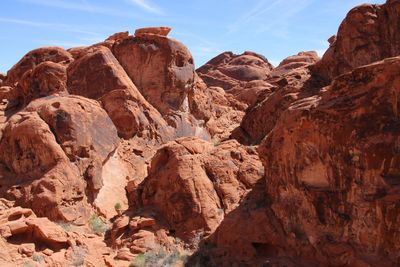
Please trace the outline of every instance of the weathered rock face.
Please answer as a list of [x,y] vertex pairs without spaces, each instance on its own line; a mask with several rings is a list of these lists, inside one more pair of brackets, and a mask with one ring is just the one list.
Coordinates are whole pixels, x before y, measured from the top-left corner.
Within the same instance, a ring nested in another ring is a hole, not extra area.
[[173,111],[179,110],[193,85],[194,77],[194,67],[192,55],[184,45],[177,41],[161,35],[149,34],[145,34],[138,37],[130,37],[116,43],[113,47],[113,53],[131,79],[149,103],[155,107],[163,116]]
[[[259,101],[247,110],[245,115],[242,120],[240,126],[233,131],[232,136],[234,138],[245,144],[258,144],[274,127],[282,112],[283,112],[295,101],[314,94],[319,90],[318,82],[312,78],[309,70],[306,65],[300,65],[300,67],[290,70],[280,71],[283,69],[276,71],[282,75],[269,79],[271,86],[270,90],[261,95]],[[280,65],[284,68],[285,64]]]
[[146,28],[136,29],[135,32],[135,36],[138,37],[151,34],[156,35],[167,36],[171,30],[171,28],[169,27],[148,27]]
[[71,94],[75,94],[100,101],[117,128],[120,135],[127,139],[137,135],[151,139],[161,140],[169,140],[172,136],[172,130],[163,119],[156,109],[147,102],[139,92],[119,63],[108,48],[100,46],[93,49],[70,65],[68,69],[68,89]]
[[396,0],[392,1],[387,1],[385,5],[373,5],[367,4],[359,6],[350,11],[340,27],[336,37],[330,38],[330,47],[325,54],[320,62],[315,66],[314,71],[316,75],[319,75],[327,79],[331,79],[339,75],[350,71],[354,68],[387,58],[400,55],[400,35],[399,31],[400,23],[398,19],[400,12],[400,3]]
[[225,214],[233,210],[242,198],[263,175],[262,167],[254,150],[246,150],[235,141],[228,141],[216,147],[209,143],[195,138],[182,138],[168,144],[158,151],[152,161],[148,176],[139,187],[138,196],[139,202],[144,208],[153,209],[164,219],[169,227],[177,236],[188,240],[200,233],[207,235],[213,232],[222,220]]
[[398,0],[390,0],[384,5],[364,5],[352,10],[342,24],[337,36],[330,39],[331,46],[321,61],[315,52],[303,52],[287,58],[274,69],[263,56],[250,52],[238,56],[226,51],[195,71],[191,54],[184,45],[167,37],[170,27],[139,28],[132,37],[126,32],[116,33],[104,41],[87,47],[72,48],[67,51],[54,47],[38,49],[29,53],[6,74],[0,76],[0,266],[19,266],[26,264],[53,266],[126,266],[140,253],[148,253],[145,258],[160,263],[159,254],[172,253],[162,262],[166,265],[183,265],[184,259],[175,257],[197,250],[187,265],[196,266],[399,266],[400,233],[397,226],[399,221],[400,163],[399,91],[400,85],[399,29],[400,5]]
[[103,164],[118,144],[118,139],[115,127],[105,112],[96,102],[75,96],[67,97],[53,97],[34,101],[22,111],[14,115],[6,125],[1,143],[0,162],[7,172],[2,180],[2,191],[17,201],[22,205],[29,206],[39,215],[45,215],[52,219],[75,220],[82,215],[87,216],[84,211],[86,199],[85,189],[87,182],[88,196],[90,200],[102,186],[101,170]]
[[270,72],[273,67],[263,56],[250,52],[246,52],[241,55],[236,55],[231,52],[225,52],[214,58],[198,69],[197,72],[207,85],[221,87],[225,90],[228,90],[244,82],[248,82],[254,80],[263,80],[269,77]]
[[14,85],[16,82],[20,81],[24,74],[28,71],[34,69],[34,67],[45,61],[50,61],[56,63],[62,63],[67,64],[73,61],[71,54],[66,51],[62,48],[58,47],[43,47],[45,48],[40,48],[32,51],[28,53],[15,65],[9,70],[7,74],[7,79],[3,82],[8,85]]
[[220,87],[208,87],[200,78],[196,76],[194,89],[188,94],[188,103],[191,114],[199,120],[203,121],[203,125],[207,130],[215,141],[228,139],[233,129],[239,126],[244,114],[245,105],[234,98],[231,94],[227,93]]
[[292,70],[297,69],[303,67],[305,67],[317,62],[320,59],[315,51],[309,51],[307,52],[301,52],[296,55],[290,56],[285,59],[271,72],[271,76],[273,77],[277,77],[282,76],[286,73],[290,72]]
[[301,242],[311,247],[325,260],[336,266],[353,266],[360,263],[368,255],[368,262],[374,265],[394,266],[400,264],[396,252],[399,247],[399,231],[395,226],[399,216],[398,201],[399,170],[398,165],[399,158],[397,150],[399,140],[398,107],[400,57],[389,59],[356,69],[350,73],[339,77],[318,96],[303,99],[293,103],[282,115],[274,129],[263,142],[260,149],[265,166],[268,193],[271,198],[271,207],[287,235],[295,238],[296,243]]
[[45,61],[36,66],[31,70],[26,71],[22,77],[19,83],[18,89],[20,89],[24,98],[24,102],[27,104],[34,99],[51,95],[55,93],[67,94],[67,74],[65,66],[61,64],[49,61]]

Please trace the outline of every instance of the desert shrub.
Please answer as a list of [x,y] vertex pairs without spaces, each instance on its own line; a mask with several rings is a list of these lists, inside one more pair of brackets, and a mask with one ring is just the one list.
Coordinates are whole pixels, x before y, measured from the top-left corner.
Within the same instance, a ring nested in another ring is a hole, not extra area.
[[44,260],[43,256],[42,256],[38,254],[34,254],[32,257],[32,258],[35,262],[39,262],[40,263],[44,261]]
[[214,146],[219,146],[221,144],[221,140],[219,139],[213,139],[212,142]]
[[25,263],[21,266],[24,267],[33,267],[31,263]]
[[92,231],[97,234],[103,234],[107,229],[106,225],[105,224],[102,220],[97,214],[93,214],[90,219],[89,221],[89,225]]
[[114,208],[116,211],[121,210],[122,206],[121,203],[117,202],[114,206]]
[[187,252],[182,254],[178,251],[171,252],[169,253],[162,249],[158,249],[160,250],[155,250],[144,253],[139,254],[129,266],[130,267],[144,267],[148,266],[155,267],[171,267],[176,266],[178,262],[185,263],[186,259],[188,256]]
[[186,266],[203,267],[207,266],[208,267],[215,267],[220,266],[214,261],[213,251],[215,248],[215,244],[210,243],[206,243],[199,246],[196,252],[189,257],[187,258],[185,262]]

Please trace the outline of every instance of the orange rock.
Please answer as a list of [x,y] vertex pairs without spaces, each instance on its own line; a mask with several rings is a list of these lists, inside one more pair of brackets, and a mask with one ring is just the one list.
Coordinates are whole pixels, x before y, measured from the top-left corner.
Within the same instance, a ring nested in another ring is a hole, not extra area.
[[67,94],[67,75],[66,68],[62,64],[56,63],[50,61],[46,61],[41,63],[32,69],[32,71],[27,71],[21,78],[19,87],[22,91],[24,98],[24,102],[27,104],[34,99],[42,97],[48,96],[55,93],[62,93]]
[[169,114],[173,111],[182,110],[183,103],[188,93],[192,89],[194,78],[194,65],[192,56],[190,52],[182,43],[164,36],[151,34],[153,35],[141,35],[137,37],[130,37],[116,43],[113,47],[113,53],[128,75],[147,101],[159,111],[163,115]]
[[151,139],[168,140],[172,136],[172,131],[155,108],[150,105],[142,96],[108,48],[100,46],[80,58],[68,67],[68,90],[71,94],[75,94],[100,101],[117,128],[120,135],[127,139],[137,135]]
[[209,143],[195,138],[182,138],[168,144],[159,150],[152,161],[148,176],[140,186],[140,201],[145,208],[152,208],[167,221],[171,228],[179,237],[189,240],[200,230],[208,234],[213,232],[227,213],[234,209],[240,200],[263,175],[262,166],[255,151],[248,152],[235,141],[227,141],[216,147]]
[[71,54],[70,54],[62,48],[58,47],[44,47],[37,49],[33,50],[28,53],[15,65],[9,70],[7,74],[7,79],[3,82],[7,85],[14,85],[14,83],[19,82],[25,73],[30,70],[33,70],[35,66],[36,66],[43,62],[48,61],[52,62],[57,63],[67,64],[73,61]]
[[135,37],[140,37],[144,35],[152,34],[156,35],[167,36],[171,30],[171,28],[169,27],[145,27],[147,28],[143,28],[137,29],[135,31]]
[[324,78],[330,80],[357,67],[369,64],[386,58],[400,55],[400,47],[398,44],[400,41],[400,35],[398,29],[400,26],[398,19],[400,12],[400,3],[397,1],[392,1],[388,0],[385,5],[376,5],[366,4],[353,8],[347,15],[340,27],[336,37],[331,43],[329,48],[324,55],[321,61],[316,64],[313,69],[315,74]]

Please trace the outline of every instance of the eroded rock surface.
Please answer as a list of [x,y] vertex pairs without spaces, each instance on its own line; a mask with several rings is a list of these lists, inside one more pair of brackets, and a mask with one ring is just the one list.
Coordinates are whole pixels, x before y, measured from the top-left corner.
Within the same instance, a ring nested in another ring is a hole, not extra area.
[[195,71],[192,55],[183,44],[167,37],[170,27],[139,28],[133,37],[127,32],[119,32],[94,45],[67,49],[54,47],[40,48],[27,53],[6,75],[0,75],[0,266],[127,266],[139,260],[145,265],[172,266],[245,266],[399,266],[399,234],[397,223],[399,219],[399,106],[400,71],[398,19],[400,15],[399,0],[389,0],[385,5],[362,5],[352,10],[343,22],[337,35],[329,40],[331,46],[320,61],[315,52],[301,52],[285,59],[275,68],[261,55],[251,52],[236,55],[226,51]]
[[250,148],[246,149],[235,141],[227,141],[215,147],[208,142],[195,138],[182,138],[169,143],[158,151],[152,160],[149,174],[139,188],[138,201],[144,208],[154,208],[166,221],[169,226],[179,237],[187,239],[193,238],[196,233],[203,232],[205,236],[211,234],[222,220],[225,214],[233,210],[238,204],[241,199],[263,175],[262,167],[255,150]]
[[194,67],[192,55],[184,45],[177,41],[161,35],[149,34],[145,34],[134,37],[130,37],[116,43],[113,47],[113,53],[133,82],[137,87],[148,102],[152,105],[163,115],[169,114],[171,111],[175,111],[180,109],[188,93],[192,89],[194,78]]
[[348,14],[340,26],[337,35],[329,39],[331,45],[320,62],[315,67],[315,74],[327,79],[331,79],[341,74],[343,74],[357,67],[369,64],[386,58],[400,55],[400,48],[399,44],[400,40],[399,26],[399,22],[398,18],[400,10],[400,3],[396,0],[392,1],[387,1],[385,5],[377,5],[365,4],[352,9]]

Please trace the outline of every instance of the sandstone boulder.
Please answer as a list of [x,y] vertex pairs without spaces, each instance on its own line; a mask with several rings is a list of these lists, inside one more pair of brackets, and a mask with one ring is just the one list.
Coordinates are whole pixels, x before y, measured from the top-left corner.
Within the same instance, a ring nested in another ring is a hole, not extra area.
[[[396,252],[400,245],[398,241],[399,230],[395,227],[399,212],[396,204],[398,200],[399,172],[398,164],[399,158],[397,150],[399,140],[398,113],[398,103],[399,83],[400,58],[396,57],[359,68],[336,79],[318,95],[296,101],[282,114],[275,127],[260,146],[260,152],[265,166],[268,194],[272,203],[271,207],[287,235],[293,235],[298,248],[301,241],[313,248],[322,259],[335,265],[352,266],[362,259],[367,259],[372,266],[379,265],[394,266],[399,264]],[[332,260],[332,255],[338,256]]]
[[22,92],[24,99],[25,104],[29,104],[33,99],[44,97],[56,93],[62,93],[67,94],[67,74],[65,66],[61,64],[47,61],[40,63],[31,70],[26,71],[19,82],[20,83],[18,87]]
[[310,51],[306,52],[301,52],[296,55],[290,56],[286,58],[272,71],[271,76],[273,77],[277,76],[281,76],[286,73],[291,71],[291,70],[299,68],[308,66],[315,63],[319,61],[319,59],[318,54],[314,51]]
[[168,140],[172,135],[172,131],[155,108],[150,105],[142,96],[108,48],[100,46],[80,58],[70,65],[68,69],[68,89],[71,94],[75,94],[100,101],[117,128],[120,135],[125,138],[130,138],[136,135],[145,138],[153,139],[162,141],[164,139]]
[[146,27],[148,28],[144,28],[136,29],[135,33],[135,37],[140,37],[144,35],[152,34],[156,35],[167,36],[171,30],[171,28],[169,27]]
[[400,55],[400,33],[399,29],[400,25],[398,18],[400,15],[400,3],[397,1],[388,1],[383,5],[375,5],[367,4],[356,7],[350,11],[340,26],[336,37],[330,39],[331,44],[321,61],[314,66],[314,74],[329,80],[341,74],[348,72],[357,67],[369,64],[386,58]]
[[13,85],[17,82],[19,82],[25,73],[41,63],[46,61],[50,61],[56,63],[62,63],[67,64],[73,61],[71,54],[66,51],[62,48],[58,47],[44,47],[37,49],[33,50],[28,53],[16,64],[8,71],[7,75],[7,79],[5,80],[5,84],[9,85]]
[[35,251],[35,244],[41,245],[43,244],[53,249],[61,249],[69,246],[67,233],[59,226],[45,218],[37,218],[35,214],[29,209],[25,209],[18,207],[0,211],[0,233],[3,238],[16,240],[14,242],[21,242],[25,244],[33,242],[33,249],[20,247],[22,254],[33,254]]
[[46,216],[52,219],[60,219],[70,221],[87,216],[88,208],[86,202],[94,197],[102,186],[102,167],[110,153],[114,151],[119,141],[115,127],[103,109],[94,101],[75,96],[43,98],[32,102],[22,111],[12,116],[6,126],[0,145],[0,165],[5,167],[1,189],[4,195],[17,201],[21,205],[31,207],[39,216]]
[[193,85],[194,77],[194,67],[192,55],[184,45],[177,41],[161,35],[145,34],[138,37],[129,37],[117,43],[113,46],[113,53],[135,85],[148,102],[152,105],[163,115],[165,115],[181,109],[182,105]]
[[245,52],[241,55],[236,55],[231,52],[224,52],[211,60],[197,70],[197,72],[208,86],[216,86],[221,87],[225,90],[228,90],[239,84],[255,80],[263,80],[270,76],[269,74],[273,67],[263,56],[250,52]]
[[319,90],[319,84],[311,76],[309,69],[305,65],[287,72],[279,76],[268,80],[272,86],[269,90],[264,93],[256,103],[247,110],[245,115],[242,120],[240,126],[233,131],[232,137],[244,144],[258,144],[274,127],[282,112],[289,108],[290,104],[299,99],[313,95]]
[[225,214],[233,210],[242,198],[263,175],[262,167],[255,150],[246,150],[235,141],[227,141],[216,147],[209,143],[196,138],[182,138],[168,144],[159,150],[152,161],[148,176],[139,187],[139,202],[144,208],[153,209],[168,223],[169,229],[179,237],[189,240],[201,232],[207,235],[213,232],[222,220]]

